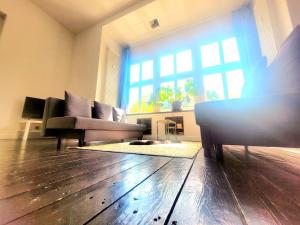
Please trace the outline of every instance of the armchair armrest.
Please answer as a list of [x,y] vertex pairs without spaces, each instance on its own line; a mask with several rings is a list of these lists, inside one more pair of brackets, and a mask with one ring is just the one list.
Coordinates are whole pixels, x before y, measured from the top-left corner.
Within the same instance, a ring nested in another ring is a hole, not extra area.
[[207,126],[220,123],[226,123],[226,121],[234,122],[234,124],[240,122],[250,122],[254,120],[259,120],[260,122],[264,122],[268,123],[273,122],[287,122],[293,120],[300,121],[300,94],[288,94],[284,95],[276,95],[253,98],[248,98],[229,100],[211,102],[199,103],[195,105],[195,111],[196,121],[198,125],[205,125]]

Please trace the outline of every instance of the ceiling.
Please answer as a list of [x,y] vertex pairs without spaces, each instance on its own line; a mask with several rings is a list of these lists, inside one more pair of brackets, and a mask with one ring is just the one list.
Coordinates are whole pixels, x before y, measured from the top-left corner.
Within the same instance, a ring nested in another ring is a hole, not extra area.
[[85,28],[114,15],[115,14],[137,3],[142,0],[30,0],[33,2],[66,27],[75,33],[80,31]]
[[[105,21],[104,31],[106,35],[120,43],[132,45],[141,42],[153,39],[176,30],[204,22],[211,18],[228,13],[246,3],[252,0],[31,0],[50,15],[70,30],[76,33],[96,23]],[[156,18],[159,20],[160,26],[155,29],[151,29],[150,21]]]
[[[247,3],[250,0],[170,0],[156,0],[148,4],[109,23],[105,28],[107,35],[122,44],[126,44],[133,45],[142,42],[154,39],[166,34],[183,28],[201,23],[211,18],[215,18],[219,15],[225,15]],[[151,30],[150,21],[155,18],[159,19],[160,27]]]

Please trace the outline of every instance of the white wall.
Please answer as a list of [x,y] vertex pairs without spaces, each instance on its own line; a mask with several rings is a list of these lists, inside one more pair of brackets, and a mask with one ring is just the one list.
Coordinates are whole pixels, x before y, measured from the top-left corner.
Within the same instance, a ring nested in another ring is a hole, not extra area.
[[253,3],[253,9],[255,17],[256,23],[257,28],[260,42],[263,54],[267,57],[268,61],[268,63],[272,62],[277,53],[277,48],[274,34],[272,26],[272,24],[268,2],[268,0],[255,0]]
[[101,35],[101,31],[102,27],[101,24],[97,24],[83,31],[76,35],[74,45],[71,74],[69,82],[68,89],[75,94],[94,100],[95,100],[97,79],[100,53]]
[[271,63],[278,51],[280,47],[284,41],[290,33],[292,31],[293,27],[290,14],[288,7],[287,0],[255,0],[253,3],[253,8],[260,40],[261,45],[263,53],[268,59],[268,63]]
[[4,24],[5,16],[1,14],[3,13],[0,12],[0,36],[1,34],[2,28]]
[[72,54],[73,40],[73,34],[46,14],[36,6],[28,0],[0,0],[0,11],[8,15],[7,16],[0,38],[0,138],[15,138],[17,133],[21,116],[25,96],[31,96],[45,98],[49,96],[63,97],[63,92],[66,88],[69,81]]
[[100,58],[98,75],[96,95],[96,100],[110,105],[117,106],[118,101],[119,89],[120,70],[121,60],[121,55],[122,47],[116,42],[106,35],[105,28],[104,26],[103,33],[101,43]]
[[287,0],[288,7],[290,16],[291,16],[291,19],[293,27],[296,27],[299,23],[300,25],[300,12],[299,14],[300,6],[300,1],[298,0]]

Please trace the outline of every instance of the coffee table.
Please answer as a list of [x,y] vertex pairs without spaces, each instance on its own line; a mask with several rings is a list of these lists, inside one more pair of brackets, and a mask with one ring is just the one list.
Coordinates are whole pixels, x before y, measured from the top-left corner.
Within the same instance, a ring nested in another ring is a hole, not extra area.
[[[169,139],[170,131],[170,130],[175,129],[174,135],[175,134],[176,136],[177,132],[176,127],[177,127],[177,123],[171,120],[165,119],[161,120],[157,120],[157,140],[159,140],[159,124],[163,124],[165,127],[165,135],[166,139],[164,140],[168,140]],[[171,124],[175,126],[174,127],[172,126],[170,127]]]

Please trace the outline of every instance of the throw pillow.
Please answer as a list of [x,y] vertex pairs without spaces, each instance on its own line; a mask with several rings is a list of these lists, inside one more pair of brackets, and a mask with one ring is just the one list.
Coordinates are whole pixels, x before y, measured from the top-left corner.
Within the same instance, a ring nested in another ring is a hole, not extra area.
[[126,123],[127,121],[126,114],[124,110],[119,108],[113,107],[113,120],[117,122],[121,122]]
[[72,116],[74,117],[78,116],[82,117],[86,117],[90,118],[91,116],[91,102],[87,99],[74,95],[69,92],[65,91],[65,116]]
[[100,119],[111,121],[113,121],[113,111],[112,106],[95,101],[94,102],[94,113],[93,113],[95,118]]

